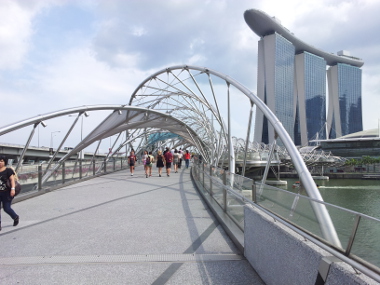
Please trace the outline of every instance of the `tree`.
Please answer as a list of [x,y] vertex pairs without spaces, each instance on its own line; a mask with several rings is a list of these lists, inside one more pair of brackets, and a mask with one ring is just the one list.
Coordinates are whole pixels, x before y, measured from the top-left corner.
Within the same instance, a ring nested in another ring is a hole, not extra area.
[[365,165],[366,165],[367,169],[367,172],[369,172],[369,165],[371,165],[375,163],[376,163],[376,159],[372,157],[368,156],[363,156],[361,160],[361,163]]
[[[344,166],[353,167],[353,168],[360,163],[359,162],[357,159],[351,158],[352,159],[347,159],[345,162]],[[351,169],[352,171],[352,168]]]

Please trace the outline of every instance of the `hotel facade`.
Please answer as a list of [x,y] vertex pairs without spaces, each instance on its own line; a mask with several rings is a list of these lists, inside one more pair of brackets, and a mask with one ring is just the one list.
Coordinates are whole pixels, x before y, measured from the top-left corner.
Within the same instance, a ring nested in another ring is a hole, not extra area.
[[[357,58],[349,56],[347,52],[341,51],[336,55],[322,51],[299,40],[276,20],[261,11],[252,9],[245,12],[244,16],[248,25],[260,38],[258,45],[258,61],[257,94],[277,116],[286,129],[296,145],[308,145],[310,140],[317,139],[332,139],[363,130],[362,121],[361,66],[365,63]],[[271,143],[274,139],[274,130],[260,111],[256,109],[255,130],[254,140],[258,142]]]

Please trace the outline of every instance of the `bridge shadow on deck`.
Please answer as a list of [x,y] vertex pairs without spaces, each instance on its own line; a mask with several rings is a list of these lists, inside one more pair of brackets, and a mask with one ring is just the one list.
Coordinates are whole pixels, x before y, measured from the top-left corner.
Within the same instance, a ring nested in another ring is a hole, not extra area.
[[14,227],[9,216],[2,212],[2,223],[3,229],[0,233],[0,241],[3,249],[0,254],[0,284],[175,284],[264,284],[225,233],[198,194],[190,179],[190,169],[183,169],[178,173],[172,173],[170,177],[158,177],[155,167],[153,177],[145,178],[142,167],[138,167],[134,176],[130,176],[129,171],[122,171],[99,177],[66,187],[14,204],[13,208],[20,216],[20,226]]

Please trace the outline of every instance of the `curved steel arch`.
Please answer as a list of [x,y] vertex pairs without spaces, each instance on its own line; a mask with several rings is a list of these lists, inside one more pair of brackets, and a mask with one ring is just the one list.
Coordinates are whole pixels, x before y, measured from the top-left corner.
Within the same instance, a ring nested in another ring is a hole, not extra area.
[[[193,129],[180,120],[168,114],[162,113],[158,111],[133,106],[117,105],[97,105],[93,106],[84,106],[57,111],[37,116],[0,128],[0,136],[7,133],[29,126],[34,126],[24,149],[24,154],[28,147],[37,125],[44,121],[73,114],[78,114],[73,124],[48,164],[47,169],[42,180],[42,184],[46,182],[54,171],[66,160],[74,154],[78,153],[88,146],[96,142],[127,130],[143,129],[141,136],[153,129],[154,133],[158,130],[166,130],[172,133],[179,135],[183,141],[189,145],[193,145],[201,149],[203,145],[202,141]],[[52,169],[49,169],[56,155],[71,132],[78,120],[85,112],[98,111],[104,110],[108,110],[112,112],[70,151],[63,157],[59,161]],[[128,143],[131,139],[126,137],[126,140],[108,157],[111,157],[119,150]],[[20,159],[16,168],[17,169],[23,159]]]
[[[205,106],[218,120],[222,129],[220,133],[224,132],[230,151],[230,170],[234,169],[235,159],[233,155],[233,150],[230,124],[228,121],[228,129],[225,125],[220,113],[218,113],[218,107],[211,81],[210,75],[213,75],[225,81],[228,87],[232,85],[250,99],[252,106],[256,105],[272,125],[276,133],[281,139],[291,158],[309,197],[316,200],[323,201],[323,199],[319,192],[313,179],[305,164],[301,155],[287,132],[280,121],[264,102],[259,99],[254,93],[234,79],[227,75],[207,68],[187,65],[178,65],[159,70],[144,80],[135,90],[132,94],[129,105],[133,104],[142,105],[148,108],[156,108],[167,99],[171,97],[182,96],[186,98],[193,98]],[[311,203],[320,225],[323,236],[330,242],[340,248],[340,242],[330,216],[325,206],[317,203]],[[208,76],[210,83],[214,99],[215,107],[207,100],[200,89],[201,97],[195,96],[195,92],[191,90],[184,80],[179,79],[179,75],[183,72],[188,72],[187,80],[193,81],[199,90],[199,85],[190,71],[197,71]],[[183,120],[179,111],[183,107],[184,103],[177,105],[172,102],[167,101],[168,106],[167,113],[172,106],[171,115],[176,115]],[[174,78],[170,82],[166,82],[159,76],[164,74],[170,75]],[[164,87],[154,87],[149,84],[154,81],[164,84]],[[204,121],[198,120],[199,125],[210,126],[209,120]],[[208,141],[213,141],[218,134],[212,133],[213,137],[208,137]],[[201,109],[194,109],[199,115]],[[179,74],[172,73],[179,70]],[[155,101],[152,97],[159,97]],[[152,89],[152,93],[146,92]],[[247,136],[249,138],[249,129]],[[199,117],[204,120],[203,116]],[[203,139],[206,143],[207,139]]]

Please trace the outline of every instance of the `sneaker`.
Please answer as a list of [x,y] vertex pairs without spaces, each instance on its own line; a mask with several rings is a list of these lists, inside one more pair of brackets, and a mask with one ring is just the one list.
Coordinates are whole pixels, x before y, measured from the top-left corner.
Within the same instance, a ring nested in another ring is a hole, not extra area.
[[13,226],[17,226],[19,223],[19,216],[15,218],[14,221]]
[[133,173],[130,175],[133,176]]
[[159,177],[161,177],[161,174],[159,174]]
[[146,175],[146,178],[148,178],[148,175]]

